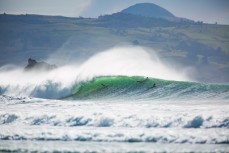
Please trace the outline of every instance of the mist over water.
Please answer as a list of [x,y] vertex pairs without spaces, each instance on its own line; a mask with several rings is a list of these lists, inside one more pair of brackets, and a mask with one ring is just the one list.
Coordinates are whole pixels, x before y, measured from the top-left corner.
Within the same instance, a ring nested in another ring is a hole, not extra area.
[[37,93],[42,93],[42,98],[50,97],[54,98],[64,96],[68,94],[73,84],[77,82],[89,80],[95,77],[100,76],[111,76],[115,75],[136,76],[141,76],[164,79],[167,80],[174,80],[185,81],[190,80],[184,72],[176,70],[173,68],[162,63],[156,54],[152,55],[148,54],[143,48],[139,47],[116,47],[97,54],[93,56],[81,64],[74,64],[61,66],[54,70],[47,72],[37,71],[25,72],[23,67],[21,68],[10,66],[10,68],[4,67],[0,69],[0,86],[2,91],[6,91],[3,93],[9,95],[32,96],[39,96]]
[[108,75],[115,75],[138,76],[145,76],[154,78],[158,78],[168,80],[186,81],[190,80],[184,71],[176,70],[173,67],[163,64],[156,54],[157,53],[151,54],[147,53],[143,48],[139,47],[126,47],[121,48],[114,48],[98,54],[94,56],[82,64],[81,71],[82,74],[91,77],[95,76]]

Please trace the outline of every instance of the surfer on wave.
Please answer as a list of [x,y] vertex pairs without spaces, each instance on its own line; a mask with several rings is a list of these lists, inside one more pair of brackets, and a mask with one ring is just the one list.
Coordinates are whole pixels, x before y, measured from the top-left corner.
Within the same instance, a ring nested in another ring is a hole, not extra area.
[[104,88],[108,87],[108,85],[101,84]]
[[153,85],[153,87],[152,85],[149,89],[157,87],[156,86],[155,82]]
[[153,89],[157,87],[156,84],[157,83],[152,83],[154,84],[145,91],[147,91]]
[[136,81],[139,83],[143,83],[148,80],[148,76],[146,79],[140,81]]

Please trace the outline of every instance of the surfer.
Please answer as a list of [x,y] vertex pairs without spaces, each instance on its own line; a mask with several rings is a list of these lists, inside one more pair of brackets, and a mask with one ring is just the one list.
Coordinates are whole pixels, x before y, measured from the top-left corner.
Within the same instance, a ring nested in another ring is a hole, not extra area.
[[104,88],[109,87],[107,85],[101,84]]
[[146,79],[139,81],[136,82],[141,83],[142,83],[148,80],[148,76]]
[[147,92],[149,90],[157,87],[155,83],[153,85],[146,90]]
[[155,82],[152,87],[149,88],[155,88],[156,86]]

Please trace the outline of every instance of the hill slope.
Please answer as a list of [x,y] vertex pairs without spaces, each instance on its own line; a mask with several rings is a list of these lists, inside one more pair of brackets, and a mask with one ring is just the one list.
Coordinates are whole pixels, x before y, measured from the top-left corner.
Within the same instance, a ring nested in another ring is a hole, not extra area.
[[175,19],[176,17],[171,13],[165,9],[157,5],[150,3],[138,3],[140,4],[136,4],[125,9],[120,12],[130,14],[136,15],[148,17],[161,18],[171,19]]

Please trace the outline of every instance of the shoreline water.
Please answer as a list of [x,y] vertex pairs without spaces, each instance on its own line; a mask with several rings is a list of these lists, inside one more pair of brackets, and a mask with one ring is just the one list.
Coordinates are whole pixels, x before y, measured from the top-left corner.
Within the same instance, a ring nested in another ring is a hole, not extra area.
[[5,152],[73,152],[102,153],[104,152],[115,153],[119,152],[126,153],[132,152],[137,153],[142,152],[140,153],[161,152],[226,152],[229,150],[229,146],[226,144],[173,144],[151,143],[141,143],[143,142],[138,143],[108,142],[90,142],[68,141],[22,141],[0,140],[0,151]]

